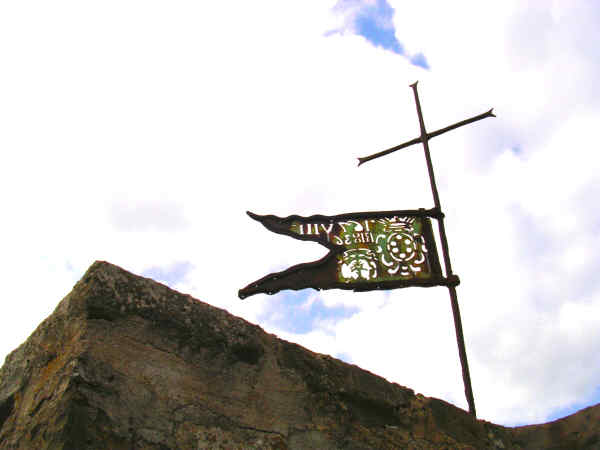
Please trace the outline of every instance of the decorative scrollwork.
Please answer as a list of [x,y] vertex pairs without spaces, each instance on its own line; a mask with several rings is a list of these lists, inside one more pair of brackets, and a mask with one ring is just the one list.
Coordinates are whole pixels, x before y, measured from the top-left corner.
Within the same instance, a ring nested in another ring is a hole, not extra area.
[[328,236],[332,243],[346,249],[338,258],[338,280],[346,283],[369,280],[408,279],[416,277],[426,277],[430,272],[427,259],[427,248],[421,231],[423,224],[422,219],[411,216],[394,216],[375,219],[351,220],[336,223],[331,229],[337,231]]
[[341,214],[334,216],[316,215],[305,217],[295,215],[282,218],[271,215],[261,216],[251,213],[247,214],[259,221],[269,230],[301,240],[318,242],[329,249],[329,253],[316,261],[295,265],[284,271],[268,275],[240,290],[240,296],[244,297],[260,292],[274,293],[284,289],[302,289],[306,287],[317,289],[350,289],[363,291],[379,289],[392,289],[411,286],[431,286],[444,285],[448,282],[443,276],[437,256],[436,244],[431,227],[430,217],[437,217],[438,210],[406,210]]
[[377,277],[377,256],[372,250],[363,248],[357,248],[355,249],[346,250],[339,259],[339,269],[340,277],[345,281],[370,280]]
[[377,247],[376,250],[379,255],[381,263],[385,266],[388,274],[393,275],[409,276],[422,271],[422,265],[426,260],[427,249],[422,235],[415,233],[414,228],[415,217],[394,217],[377,220],[383,227],[383,233],[377,235],[376,240]]

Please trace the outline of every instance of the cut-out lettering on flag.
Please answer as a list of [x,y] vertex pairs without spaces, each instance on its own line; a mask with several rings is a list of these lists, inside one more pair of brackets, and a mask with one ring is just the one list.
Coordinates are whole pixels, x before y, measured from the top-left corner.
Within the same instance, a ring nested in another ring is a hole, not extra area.
[[258,221],[271,231],[298,239],[318,242],[329,249],[329,253],[317,261],[298,264],[284,271],[270,274],[239,290],[239,297],[244,298],[259,293],[273,294],[285,289],[297,290],[306,288],[321,289],[346,289],[361,291],[419,286],[423,287],[458,284],[457,277],[443,278],[431,225],[430,217],[436,217],[436,210],[419,210],[352,213],[330,216],[317,215],[306,217],[294,215],[283,218],[271,215],[259,215],[249,212],[249,216]]

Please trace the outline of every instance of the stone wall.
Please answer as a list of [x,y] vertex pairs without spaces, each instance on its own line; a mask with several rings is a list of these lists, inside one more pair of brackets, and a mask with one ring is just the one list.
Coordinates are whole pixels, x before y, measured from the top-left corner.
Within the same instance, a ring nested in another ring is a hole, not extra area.
[[151,280],[134,275],[106,262],[95,262],[55,310],[18,349],[10,354],[0,372],[0,449],[321,449],[353,449],[446,448],[450,449],[517,448],[598,448],[600,407],[592,408],[579,418],[567,418],[554,424],[510,429],[472,418],[468,413],[441,400],[415,395],[412,390],[325,355],[317,354],[264,332],[261,328]]

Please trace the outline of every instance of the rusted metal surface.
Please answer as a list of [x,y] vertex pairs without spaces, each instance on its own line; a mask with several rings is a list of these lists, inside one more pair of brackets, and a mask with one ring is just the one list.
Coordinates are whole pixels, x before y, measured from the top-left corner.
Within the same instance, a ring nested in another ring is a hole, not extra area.
[[[417,81],[410,86],[413,90],[420,128],[421,135],[417,138],[366,157],[358,158],[358,166],[372,160],[418,143],[422,143],[424,151],[432,193],[434,200],[435,210],[440,211],[438,226],[442,248],[446,278],[451,279],[455,276],[452,271],[448,245],[444,222],[444,217],[441,213],[441,206],[428,144],[429,139],[440,135],[446,132],[488,117],[495,117],[493,109],[481,114],[454,124],[431,133],[427,133],[422,112],[417,89]],[[460,361],[465,389],[465,394],[469,407],[469,412],[476,418],[476,412],[467,357],[465,347],[462,325],[456,290],[456,285],[447,284],[451,302]]]
[[[456,290],[456,286],[448,286],[452,309],[460,361],[465,389],[465,394],[469,407],[469,412],[476,418],[476,412],[465,346],[459,307]],[[424,120],[417,89],[417,82],[410,86],[413,90],[419,121],[421,135],[420,139],[423,145],[435,208],[441,211],[441,206],[433,169],[428,142],[429,137],[425,127]],[[438,225],[446,274],[449,278],[453,276],[443,216],[438,221]],[[458,123],[464,125],[473,122],[474,120],[471,119]],[[483,115],[482,119],[490,115]],[[493,111],[490,109],[489,114]]]
[[[490,117],[496,117],[492,109],[486,112],[465,120],[458,122],[454,124],[430,133],[426,133],[427,141],[446,132],[479,120]],[[366,157],[358,157],[358,167],[364,163],[399,150],[422,142],[422,136],[419,137],[398,145],[371,155]]]
[[[284,271],[268,275],[239,290],[238,297],[243,298],[259,293],[273,294],[285,289],[350,289],[356,291],[399,288],[414,286],[448,286],[466,395],[470,413],[476,418],[476,414],[456,289],[459,279],[452,271],[444,222],[429,149],[428,140],[446,132],[488,117],[495,117],[492,110],[427,134],[415,81],[411,86],[415,98],[421,133],[419,137],[366,157],[358,158],[359,166],[366,162],[419,143],[423,145],[435,208],[431,209],[341,214],[337,216],[327,216],[317,215],[308,217],[292,216],[281,218],[274,216],[261,216],[248,212],[250,216],[272,231],[299,239],[319,242],[330,250],[328,254],[318,261],[296,265]],[[445,269],[445,277],[441,269],[429,218],[437,218]]]
[[441,215],[437,209],[427,210],[415,210],[353,213],[330,216],[317,215],[305,217],[295,215],[283,218],[271,215],[263,216],[248,212],[249,216],[260,222],[269,230],[298,239],[318,242],[329,249],[329,253],[317,261],[296,265],[282,272],[270,274],[250,284],[238,292],[241,299],[258,293],[274,294],[284,289],[346,289],[361,291],[419,286],[423,287],[457,285],[458,277],[443,278],[429,218],[441,219]]

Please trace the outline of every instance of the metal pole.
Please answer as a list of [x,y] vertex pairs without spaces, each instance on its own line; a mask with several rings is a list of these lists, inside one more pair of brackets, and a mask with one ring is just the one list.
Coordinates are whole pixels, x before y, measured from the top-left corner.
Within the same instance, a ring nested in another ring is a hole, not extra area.
[[[493,113],[493,109],[490,109],[489,111],[446,127],[427,134],[427,138],[428,140],[464,125],[489,117],[496,117]],[[422,141],[422,137],[420,137],[390,148],[369,156],[358,158],[358,166],[364,163],[372,160],[418,143]]]
[[[455,286],[453,285],[448,285],[452,308],[456,335],[465,389],[465,393],[469,407],[469,413],[476,417],[476,413],[470,377],[459,308]],[[413,90],[419,119],[421,134],[421,141],[423,145],[435,207],[441,212],[441,207],[428,145],[428,136],[425,127],[422,113],[417,90],[417,81],[414,84],[410,85]],[[442,213],[438,219],[437,218],[445,266],[446,277],[449,278],[453,275],[452,271],[446,234],[444,224],[444,217]]]

